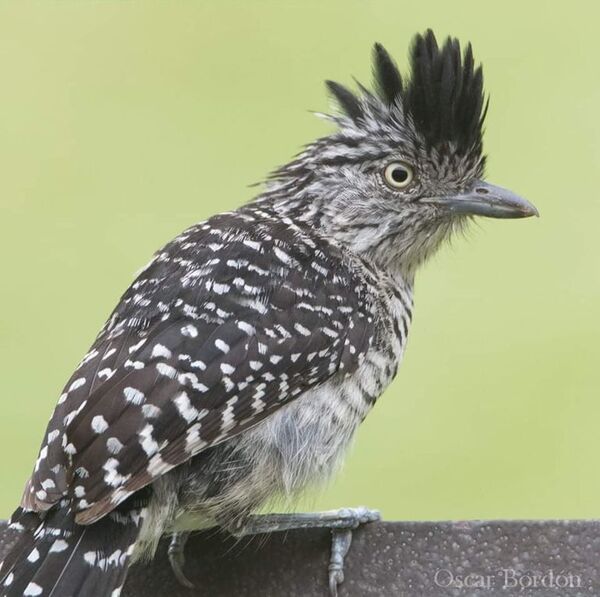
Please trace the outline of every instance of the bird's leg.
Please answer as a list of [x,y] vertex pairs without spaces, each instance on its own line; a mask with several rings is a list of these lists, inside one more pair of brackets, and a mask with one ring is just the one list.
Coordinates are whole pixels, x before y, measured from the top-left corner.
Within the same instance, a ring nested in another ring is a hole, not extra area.
[[332,536],[332,542],[330,554],[330,560],[328,568],[329,572],[329,586],[331,597],[337,597],[337,590],[338,586],[344,579],[344,559],[350,547],[352,540],[352,528],[342,529],[339,528],[331,530]]
[[188,531],[180,531],[172,534],[170,543],[168,549],[168,556],[171,567],[176,578],[182,585],[188,588],[194,588],[193,584],[184,574],[183,569],[185,562],[185,546],[190,534]]
[[331,530],[332,540],[329,563],[329,586],[332,597],[336,597],[338,585],[344,580],[344,559],[350,547],[352,539],[352,531],[363,524],[380,520],[380,512],[361,507],[310,513],[270,514],[249,516],[237,527],[228,529],[236,537],[300,529],[306,529],[327,528]]

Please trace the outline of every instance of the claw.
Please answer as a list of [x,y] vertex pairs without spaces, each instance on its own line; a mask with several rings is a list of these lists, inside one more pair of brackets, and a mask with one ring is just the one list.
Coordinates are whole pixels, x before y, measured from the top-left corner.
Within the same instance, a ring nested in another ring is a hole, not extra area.
[[331,597],[338,597],[338,586],[343,580],[343,573],[340,575],[334,572],[330,572],[329,579],[329,588]]
[[194,584],[186,577],[183,568],[185,564],[185,545],[189,536],[189,532],[182,532],[180,533],[174,533],[168,548],[168,556],[171,567],[175,576],[179,583],[186,587],[191,589],[195,588]]

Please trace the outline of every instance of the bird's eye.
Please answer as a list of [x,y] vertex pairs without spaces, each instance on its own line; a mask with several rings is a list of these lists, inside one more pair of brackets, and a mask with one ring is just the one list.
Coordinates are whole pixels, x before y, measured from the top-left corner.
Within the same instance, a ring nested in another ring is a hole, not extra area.
[[389,186],[395,189],[401,189],[407,187],[412,181],[414,176],[413,174],[413,170],[409,165],[402,162],[395,162],[388,164],[384,171],[384,180]]

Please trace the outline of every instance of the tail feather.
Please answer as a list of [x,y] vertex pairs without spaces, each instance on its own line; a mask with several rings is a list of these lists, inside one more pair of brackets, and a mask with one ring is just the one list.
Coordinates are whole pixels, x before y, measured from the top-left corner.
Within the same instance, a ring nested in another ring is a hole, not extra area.
[[17,538],[9,553],[6,554],[4,559],[0,564],[0,587],[2,587],[5,580],[13,569],[17,561],[25,557],[30,553],[35,541],[35,532],[43,523],[38,514],[33,512],[26,512],[19,507],[13,514],[8,524],[9,530],[20,533]]
[[[43,595],[43,587],[35,578],[38,572],[47,571],[51,569],[57,574],[62,566],[61,557],[54,557],[60,555],[60,546],[66,546],[63,552],[67,550],[73,531],[70,526],[67,511],[60,509],[55,512],[51,512],[46,520],[39,519],[39,524],[30,538],[25,539],[29,544],[26,549],[22,549],[10,570],[7,569],[8,575],[4,580],[2,596],[25,595]],[[59,548],[52,549],[57,542]]]
[[0,597],[30,596],[51,597],[113,597],[118,595],[126,577],[129,561],[138,536],[143,515],[143,508],[120,508],[88,527],[77,524],[69,502],[65,500],[56,508],[43,515],[17,510],[10,521],[14,524],[23,526],[24,530],[17,543],[4,560],[0,575]]

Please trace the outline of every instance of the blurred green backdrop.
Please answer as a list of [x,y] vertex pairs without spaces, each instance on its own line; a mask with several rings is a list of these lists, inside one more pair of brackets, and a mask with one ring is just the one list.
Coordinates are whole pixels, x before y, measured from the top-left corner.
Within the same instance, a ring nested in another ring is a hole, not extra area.
[[328,108],[322,79],[369,80],[371,44],[381,40],[404,65],[410,36],[426,27],[473,42],[492,98],[486,137],[490,180],[520,192],[538,205],[542,218],[524,221],[482,221],[429,264],[418,279],[415,322],[402,372],[362,428],[349,461],[338,481],[311,504],[316,507],[365,504],[381,508],[388,518],[417,519],[501,517],[600,517],[600,371],[599,162],[600,154],[599,4],[591,2],[416,2],[373,0],[301,1],[169,1],[15,0],[0,2],[0,269],[0,401],[0,518],[9,514],[31,469],[45,425],[61,389],[135,271],[167,240],[189,224],[248,200],[254,191],[247,187],[328,128],[307,111]]

